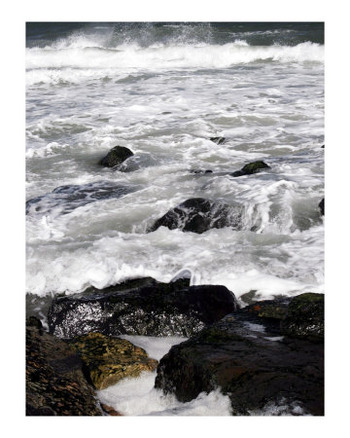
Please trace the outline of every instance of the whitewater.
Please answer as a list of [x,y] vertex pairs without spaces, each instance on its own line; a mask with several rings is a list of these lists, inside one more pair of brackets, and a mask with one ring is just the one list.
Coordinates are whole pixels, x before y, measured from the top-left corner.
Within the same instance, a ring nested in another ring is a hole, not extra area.
[[[239,300],[248,292],[254,291],[258,299],[297,295],[304,292],[324,293],[324,219],[318,206],[324,194],[324,44],[302,37],[292,29],[259,30],[229,27],[218,28],[208,23],[119,26],[105,23],[87,25],[46,38],[41,35],[28,39],[26,51],[26,291],[42,299],[60,293],[73,294],[91,286],[102,288],[133,278],[149,276],[166,283],[184,270],[190,272],[192,285],[221,284],[231,290]],[[119,406],[124,402],[126,415],[212,415],[230,415],[228,400],[218,392],[206,395],[186,406],[163,396],[153,389],[154,376],[146,375],[138,384],[126,382],[109,397]],[[161,227],[152,233],[147,229],[169,210],[187,199],[198,197],[240,206],[243,226],[238,231],[230,228],[214,229],[199,234]],[[100,167],[98,161],[115,145],[128,147],[134,154],[118,170]],[[134,340],[155,355],[163,354],[180,339]],[[233,178],[231,173],[256,160],[264,160],[271,168],[258,174]],[[121,401],[120,392],[130,394],[131,399]],[[149,406],[137,391],[143,387]],[[220,145],[212,141],[212,137],[225,137]],[[118,189],[117,195],[109,196],[111,186]],[[161,353],[153,352],[159,342]]]

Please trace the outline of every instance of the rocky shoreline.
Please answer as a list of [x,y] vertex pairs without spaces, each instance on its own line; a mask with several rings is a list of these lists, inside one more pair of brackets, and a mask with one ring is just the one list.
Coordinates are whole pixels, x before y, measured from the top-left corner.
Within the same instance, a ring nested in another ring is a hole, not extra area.
[[[47,316],[49,329],[45,330],[39,319],[34,316],[27,317],[26,336],[26,373],[27,415],[90,416],[121,415],[110,407],[102,406],[95,396],[95,391],[109,386],[126,377],[136,377],[143,371],[157,370],[155,387],[174,395],[182,402],[193,400],[203,391],[208,393],[218,388],[231,399],[232,415],[255,415],[272,403],[283,407],[285,415],[324,415],[324,295],[309,293],[290,298],[277,298],[266,301],[256,301],[253,295],[245,298],[253,302],[248,305],[239,304],[232,292],[220,285],[189,286],[189,278],[179,278],[169,283],[161,283],[151,278],[139,278],[100,290],[91,287],[79,294],[55,297],[50,304]],[[123,334],[158,336],[180,335],[188,337],[187,341],[174,346],[159,362],[147,356],[145,351],[118,337]]]

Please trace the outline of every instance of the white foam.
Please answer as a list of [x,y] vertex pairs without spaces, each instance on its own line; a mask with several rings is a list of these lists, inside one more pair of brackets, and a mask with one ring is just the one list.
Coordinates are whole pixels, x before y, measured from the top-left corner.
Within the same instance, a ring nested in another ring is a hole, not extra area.
[[[187,403],[182,403],[177,400],[175,396],[170,394],[166,395],[160,390],[154,388],[156,372],[144,372],[137,378],[124,379],[116,384],[96,393],[100,401],[112,407],[123,415],[142,416],[146,415],[159,416],[226,416],[231,415],[231,407],[229,398],[221,393],[219,389],[213,391],[208,394],[204,393],[199,394],[197,398]],[[160,338],[137,336],[121,336],[134,344],[145,349],[149,356],[158,359],[168,352],[172,345],[182,342],[185,338],[174,337]]]
[[266,47],[252,46],[240,42],[217,45],[202,44],[198,45],[161,46],[144,48],[133,44],[112,49],[105,49],[93,47],[83,40],[79,41],[65,48],[29,48],[26,52],[26,66],[29,71],[27,75],[27,85],[31,85],[39,82],[56,83],[60,81],[76,82],[83,79],[103,77],[107,75],[114,77],[116,73],[134,72],[138,70],[162,71],[167,70],[202,68],[226,68],[238,64],[269,60],[280,62],[324,62],[324,47],[314,43],[305,42],[293,47],[275,45]]

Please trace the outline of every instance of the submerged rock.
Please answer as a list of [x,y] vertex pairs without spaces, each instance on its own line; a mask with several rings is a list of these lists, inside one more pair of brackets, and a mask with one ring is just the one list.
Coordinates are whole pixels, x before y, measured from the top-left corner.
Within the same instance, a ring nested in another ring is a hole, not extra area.
[[99,164],[105,167],[114,167],[121,164],[122,163],[128,158],[134,155],[132,151],[129,149],[125,147],[119,146],[115,146],[115,147],[111,149],[105,157],[100,160]]
[[323,214],[324,216],[325,210],[325,202],[324,198],[320,201],[319,205],[318,205],[322,216]]
[[39,320],[31,317],[27,324],[26,331],[26,416],[101,416],[102,412],[98,405],[92,388],[87,382],[82,371],[82,363],[79,356],[72,347],[65,342],[43,331]]
[[226,287],[209,285],[197,286],[188,286],[188,278],[182,278],[170,283],[161,283],[151,278],[132,280],[100,290],[91,287],[83,293],[62,297],[57,297],[52,303],[48,316],[48,320],[50,333],[62,338],[72,338],[92,332],[98,332],[110,336],[117,336],[121,334],[156,336],[183,336],[188,337],[198,332],[208,324],[220,319],[237,308],[236,298]]
[[65,214],[72,212],[75,209],[93,202],[109,199],[119,198],[135,190],[131,187],[130,187],[105,181],[99,181],[82,185],[67,185],[58,187],[50,193],[28,200],[26,204],[26,214],[48,214],[54,212]]
[[220,386],[222,393],[230,397],[233,415],[249,415],[264,410],[269,403],[277,406],[286,405],[291,415],[300,414],[324,415],[324,350],[322,342],[313,342],[309,339],[300,339],[284,336],[280,329],[280,323],[285,317],[278,310],[277,314],[268,312],[267,317],[259,316],[245,308],[226,316],[220,321],[213,324],[183,343],[173,346],[167,355],[162,358],[159,363],[155,385],[166,393],[171,393],[184,403],[194,399],[203,391],[208,393]]
[[226,138],[224,137],[211,137],[210,140],[215,143],[219,145],[223,144],[224,142],[225,144]]
[[194,232],[200,234],[213,228],[231,227],[238,230],[241,226],[241,209],[220,202],[216,202],[202,198],[190,198],[173,209],[169,210],[166,214],[156,221],[148,231],[152,232],[156,230],[162,225],[170,229],[180,229],[186,232]]
[[257,173],[264,169],[269,169],[270,167],[265,162],[261,161],[255,161],[244,166],[241,170],[233,172],[230,176],[237,177]]
[[147,354],[142,348],[134,346],[131,342],[123,339],[107,337],[99,333],[89,333],[89,334],[73,339],[70,343],[75,350],[79,353],[84,364],[90,380],[94,387],[98,390],[104,389],[107,387],[115,384],[120,380],[127,377],[137,377],[142,371],[154,371],[158,363],[155,359],[150,359]]

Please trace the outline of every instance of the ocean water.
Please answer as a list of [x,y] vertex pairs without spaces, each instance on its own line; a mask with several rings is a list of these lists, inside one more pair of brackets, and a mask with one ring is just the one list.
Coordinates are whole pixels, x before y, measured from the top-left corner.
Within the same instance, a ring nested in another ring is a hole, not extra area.
[[[324,293],[324,220],[317,205],[324,196],[324,42],[323,23],[27,23],[26,58],[26,282],[27,292],[42,297],[59,293],[76,293],[91,285],[102,288],[133,277],[151,276],[160,281],[169,281],[184,269],[191,271],[191,284],[219,284],[227,286],[238,298],[253,289],[260,300],[279,295],[292,296],[305,292]],[[238,206],[242,212],[242,230],[212,229],[200,235],[162,227],[149,234],[147,229],[171,208],[192,197],[202,197]],[[127,146],[135,153],[119,170],[103,168],[97,162],[115,145]],[[257,174],[235,178],[229,174],[256,160],[264,160],[271,169]],[[214,406],[216,393],[191,408],[194,415],[208,415],[197,406]],[[168,403],[162,411],[184,416],[188,411]],[[225,143],[215,144],[211,137],[225,137]],[[131,410],[126,414],[145,415],[144,411]]]

